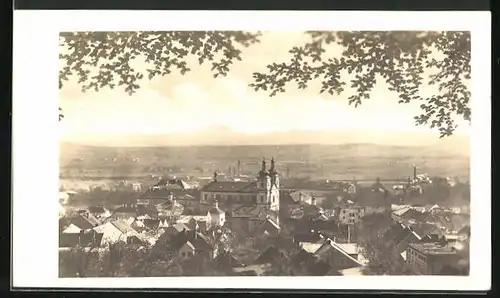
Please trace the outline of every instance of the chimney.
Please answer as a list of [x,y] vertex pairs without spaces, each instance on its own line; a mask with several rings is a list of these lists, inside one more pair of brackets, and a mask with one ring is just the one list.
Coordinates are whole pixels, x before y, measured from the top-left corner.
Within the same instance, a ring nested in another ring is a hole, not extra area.
[[217,180],[218,176],[217,178],[218,175],[216,171],[214,171],[213,176],[213,181],[216,182],[217,182]]
[[237,165],[237,175],[240,176],[241,164],[240,160],[238,160]]
[[311,197],[311,205],[314,205],[315,207],[316,203],[316,199],[314,195]]
[[413,178],[415,178],[416,180],[417,174],[417,168],[415,165],[413,168]]
[[214,207],[217,208],[218,208],[218,200],[215,200],[214,203]]

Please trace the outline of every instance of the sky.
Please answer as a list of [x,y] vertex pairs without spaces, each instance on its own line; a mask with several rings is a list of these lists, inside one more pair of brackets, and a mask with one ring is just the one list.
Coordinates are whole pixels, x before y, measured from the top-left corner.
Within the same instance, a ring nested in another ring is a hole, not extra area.
[[[372,137],[386,134],[406,132],[438,138],[438,133],[426,127],[416,127],[412,118],[420,113],[419,103],[405,104],[398,104],[397,94],[388,90],[388,86],[382,81],[377,82],[371,94],[371,98],[358,107],[348,105],[349,89],[340,95],[319,95],[318,83],[305,90],[299,90],[291,86],[283,93],[271,98],[266,92],[256,92],[247,86],[252,80],[252,72],[266,71],[266,65],[275,62],[288,61],[290,55],[287,51],[294,46],[303,44],[309,38],[301,32],[265,32],[261,38],[261,42],[243,49],[242,61],[237,61],[232,67],[227,77],[214,79],[208,66],[191,66],[192,71],[182,75],[176,73],[163,77],[143,81],[138,92],[130,96],[121,89],[82,93],[80,87],[75,80],[68,81],[60,91],[60,104],[66,116],[61,123],[61,136],[63,141],[90,143],[105,140],[114,135],[149,135],[192,134],[205,131],[213,131],[214,127],[221,128],[237,133],[252,135],[282,133],[293,131],[336,131],[362,133]],[[458,133],[467,135],[469,131],[469,123],[460,120]],[[340,57],[341,48],[333,47],[325,54],[332,57]],[[145,69],[147,65],[143,62],[139,61],[133,67],[137,69]],[[423,92],[431,95],[433,90],[429,89]]]

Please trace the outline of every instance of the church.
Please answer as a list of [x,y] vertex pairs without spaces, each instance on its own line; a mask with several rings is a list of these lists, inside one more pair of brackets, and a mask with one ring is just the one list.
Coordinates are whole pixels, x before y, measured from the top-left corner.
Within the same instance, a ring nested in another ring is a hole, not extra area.
[[214,201],[219,202],[221,206],[226,206],[233,219],[240,218],[246,218],[246,221],[257,221],[270,218],[276,222],[279,222],[277,217],[279,210],[279,193],[280,185],[278,172],[276,171],[274,158],[271,159],[270,169],[267,169],[265,158],[262,162],[261,170],[253,181],[217,181],[217,173],[214,173],[214,180],[201,189],[201,197],[202,203],[209,204]]

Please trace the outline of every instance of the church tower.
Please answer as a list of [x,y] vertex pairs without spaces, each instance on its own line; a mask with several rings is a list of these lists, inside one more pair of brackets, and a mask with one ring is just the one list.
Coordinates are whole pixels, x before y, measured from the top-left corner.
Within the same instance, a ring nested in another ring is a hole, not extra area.
[[263,158],[262,163],[261,170],[259,171],[257,179],[258,179],[258,188],[262,190],[264,190],[270,187],[270,178],[269,173],[267,170],[267,168],[265,158]]
[[279,175],[276,169],[274,157],[271,160],[271,164],[269,172],[270,180],[271,184],[269,189],[268,190],[269,193],[268,198],[268,202],[270,206],[270,209],[274,211],[279,211],[279,194],[280,186]]
[[271,165],[269,170],[267,170],[265,158],[264,160],[263,158],[261,170],[259,172],[257,186],[258,184],[259,193],[257,196],[257,204],[271,210],[279,211],[279,176],[276,170],[274,158],[271,161]]

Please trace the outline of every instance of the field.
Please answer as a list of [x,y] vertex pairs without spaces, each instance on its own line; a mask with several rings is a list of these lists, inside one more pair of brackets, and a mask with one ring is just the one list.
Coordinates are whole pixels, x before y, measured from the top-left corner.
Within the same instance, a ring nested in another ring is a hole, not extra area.
[[126,179],[155,175],[202,176],[211,177],[214,171],[220,172],[237,171],[237,165],[240,160],[240,174],[254,175],[260,168],[260,164],[263,157],[268,160],[274,156],[278,169],[284,177],[308,177],[316,179],[348,180],[354,177],[359,180],[373,180],[377,177],[389,180],[404,179],[413,174],[413,165],[417,167],[419,173],[426,173],[431,176],[442,176],[457,177],[464,181],[469,179],[469,157],[467,153],[457,153],[456,148],[450,149],[434,146],[386,146],[370,144],[328,145],[283,145],[213,146],[157,147],[98,147],[64,143],[61,147],[60,165],[61,169],[61,178],[79,180],[83,177],[106,180],[111,177]]

